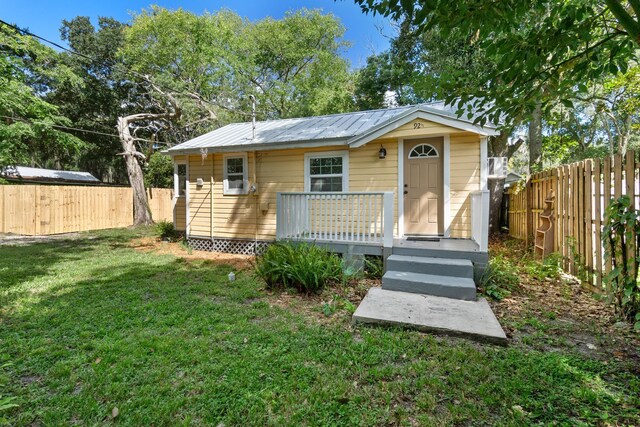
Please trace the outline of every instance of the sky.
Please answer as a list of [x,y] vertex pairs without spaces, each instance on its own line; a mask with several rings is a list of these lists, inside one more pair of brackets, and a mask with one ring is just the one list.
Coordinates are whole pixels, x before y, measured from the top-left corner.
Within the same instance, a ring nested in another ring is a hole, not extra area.
[[357,68],[366,64],[366,58],[373,53],[378,53],[388,48],[388,37],[393,35],[393,29],[387,20],[379,16],[365,15],[352,0],[237,0],[233,1],[195,0],[180,1],[172,0],[167,1],[159,0],[99,0],[0,0],[0,18],[10,23],[15,24],[49,40],[65,45],[60,39],[59,29],[63,19],[69,20],[76,16],[89,16],[96,26],[98,16],[113,17],[121,21],[129,21],[132,12],[137,12],[151,4],[155,4],[170,9],[182,8],[199,14],[206,11],[214,12],[222,8],[227,8],[253,21],[266,17],[281,18],[288,11],[304,8],[313,9],[321,9],[326,13],[332,13],[340,19],[346,28],[345,39],[352,44],[343,54],[351,63],[352,68]]

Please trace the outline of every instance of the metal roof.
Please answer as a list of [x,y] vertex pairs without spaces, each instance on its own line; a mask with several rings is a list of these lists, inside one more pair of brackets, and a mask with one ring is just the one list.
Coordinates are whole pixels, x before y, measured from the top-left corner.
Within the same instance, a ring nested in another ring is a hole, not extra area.
[[404,118],[412,117],[420,113],[426,114],[437,122],[440,118],[449,125],[466,125],[461,128],[494,134],[495,126],[489,124],[482,127],[473,125],[473,117],[469,120],[457,117],[454,107],[448,106],[441,102],[400,107],[311,117],[275,120],[256,122],[255,139],[253,135],[252,122],[230,124],[168,149],[168,154],[176,154],[194,152],[204,148],[216,151],[229,151],[235,149],[243,150],[248,149],[291,148],[302,146],[314,146],[347,144],[353,141],[360,140],[367,135]]
[[88,172],[55,170],[38,168],[19,166],[13,166],[11,167],[6,167],[0,174],[3,178],[11,180],[21,180],[39,182],[67,182],[93,184],[99,184],[102,182]]

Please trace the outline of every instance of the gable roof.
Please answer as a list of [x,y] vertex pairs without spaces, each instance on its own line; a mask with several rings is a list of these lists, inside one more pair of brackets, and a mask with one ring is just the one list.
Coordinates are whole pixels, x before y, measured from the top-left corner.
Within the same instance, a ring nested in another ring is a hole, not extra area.
[[196,153],[205,148],[209,151],[240,151],[308,147],[331,145],[346,145],[358,147],[367,143],[416,118],[420,118],[461,130],[473,132],[484,136],[497,135],[496,126],[489,124],[482,126],[473,124],[475,117],[470,119],[458,118],[453,107],[447,106],[442,102],[394,108],[355,112],[303,118],[296,118],[256,122],[255,138],[252,137],[253,131],[251,122],[230,124],[170,148],[166,151],[172,155]]
[[5,167],[0,173],[0,177],[4,178],[10,181],[21,181],[39,183],[67,183],[90,184],[101,184],[101,181],[88,172],[74,171],[66,171],[47,169],[19,166]]

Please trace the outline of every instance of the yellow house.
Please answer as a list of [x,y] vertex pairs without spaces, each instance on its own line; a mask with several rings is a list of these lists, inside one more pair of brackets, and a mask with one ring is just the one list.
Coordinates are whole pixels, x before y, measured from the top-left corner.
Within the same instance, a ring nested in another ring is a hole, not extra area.
[[396,249],[417,247],[480,254],[486,259],[488,226],[487,157],[487,137],[498,134],[494,125],[480,126],[458,116],[441,102],[396,108],[303,118],[231,124],[168,149],[174,161],[176,194],[174,221],[177,228],[185,231],[190,244],[197,249],[247,253],[277,239],[307,240],[330,245],[337,250],[373,254],[391,254]]

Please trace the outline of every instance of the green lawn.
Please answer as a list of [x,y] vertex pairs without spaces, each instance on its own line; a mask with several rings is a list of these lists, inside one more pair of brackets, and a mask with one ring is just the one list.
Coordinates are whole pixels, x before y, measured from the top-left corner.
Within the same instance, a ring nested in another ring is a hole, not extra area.
[[314,315],[276,303],[279,297],[267,294],[249,272],[240,272],[235,283],[226,281],[231,267],[132,250],[127,241],[148,231],[117,230],[90,234],[96,238],[0,248],[0,364],[11,362],[0,374],[0,396],[13,396],[18,407],[0,414],[10,425],[226,425],[458,425],[603,424],[640,425],[640,380],[613,361],[600,361],[566,351],[540,351],[515,344],[505,349],[408,331],[350,326],[349,313],[340,309],[325,321],[319,304]]

